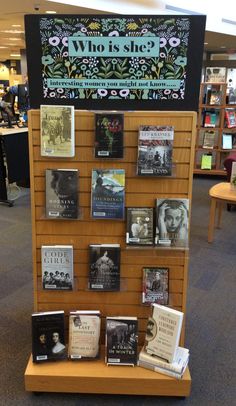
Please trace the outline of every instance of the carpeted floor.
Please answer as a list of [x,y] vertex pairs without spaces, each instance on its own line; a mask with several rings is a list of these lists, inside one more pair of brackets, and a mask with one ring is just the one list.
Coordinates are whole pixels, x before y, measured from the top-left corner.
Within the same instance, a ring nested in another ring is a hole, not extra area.
[[193,205],[192,210],[189,279],[186,332],[186,345],[190,350],[190,368],[192,379],[192,387],[191,396],[186,399],[143,396],[123,396],[64,394],[45,393],[39,396],[24,391],[24,372],[31,348],[30,317],[33,306],[30,206],[29,191],[24,193],[15,203],[12,209],[2,204],[0,206],[0,304],[1,308],[0,323],[1,328],[0,341],[0,360],[1,370],[0,393],[0,405],[11,406],[45,405],[50,406],[72,405],[77,406],[90,406],[101,405],[105,406],[128,405],[142,406],[165,405],[180,405],[213,406],[217,405],[232,406],[236,403],[235,360],[235,302],[236,244],[235,232],[236,220],[236,210],[229,212],[223,211],[223,228],[216,231],[213,244],[207,244],[207,232],[209,212],[208,190],[214,184],[223,180],[197,177],[193,183]]

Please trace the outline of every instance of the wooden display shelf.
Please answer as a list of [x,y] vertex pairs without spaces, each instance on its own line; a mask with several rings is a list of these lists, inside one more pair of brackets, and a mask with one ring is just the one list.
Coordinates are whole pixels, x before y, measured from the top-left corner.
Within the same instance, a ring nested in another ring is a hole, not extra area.
[[123,366],[107,366],[102,359],[94,361],[83,361],[79,362],[73,361],[63,361],[48,363],[36,364],[32,362],[32,357],[30,357],[25,373],[25,390],[33,392],[51,392],[107,394],[142,395],[181,396],[181,397],[190,396],[191,380],[189,369],[186,369],[183,379],[179,380],[136,366],[135,367]]
[[212,175],[216,175],[225,176],[227,175],[226,171],[222,170],[214,169],[208,170],[198,169],[194,169],[193,174],[197,174]]

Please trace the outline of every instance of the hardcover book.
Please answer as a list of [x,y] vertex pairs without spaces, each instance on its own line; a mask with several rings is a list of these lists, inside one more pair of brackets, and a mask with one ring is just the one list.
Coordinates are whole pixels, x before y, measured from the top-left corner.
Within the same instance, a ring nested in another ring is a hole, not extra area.
[[137,364],[137,354],[138,332],[138,321],[136,317],[106,317],[106,353],[105,360],[108,365],[132,365],[132,366]]
[[204,127],[209,127],[213,128],[217,126],[216,125],[217,116],[215,112],[205,112],[204,117],[204,124],[203,122]]
[[53,246],[42,246],[41,249],[42,276],[42,283],[43,289],[48,290],[73,290],[73,246],[69,245],[55,245]]
[[138,151],[137,170],[137,175],[162,176],[171,176],[172,172],[172,155],[174,135],[174,128],[170,126],[140,126],[139,131]]
[[230,109],[226,110],[225,111],[225,120],[227,128],[232,128],[236,127],[236,114],[234,110],[228,110]]
[[92,290],[109,291],[120,291],[120,244],[99,244],[97,245],[90,245],[89,248],[90,265],[89,269],[89,273],[88,288]]
[[224,67],[206,67],[206,69],[205,82],[218,83],[222,83],[226,82],[226,68]]
[[46,217],[56,219],[76,219],[78,216],[78,181],[79,173],[77,169],[46,169]]
[[64,319],[64,311],[50,311],[48,312],[41,312],[32,314],[32,350],[33,362],[42,362],[46,361],[55,360],[54,361],[63,359],[67,357],[67,354],[65,342]]
[[152,317],[148,318],[145,340],[144,348],[147,353],[156,355],[166,360],[171,363],[176,359],[177,350],[179,345],[179,342],[183,319],[183,313],[179,311],[157,304],[152,304]]
[[125,186],[125,169],[109,169],[105,170],[99,169],[99,170],[93,168],[92,173],[91,200],[91,217],[98,219],[123,219],[124,217]]
[[211,149],[213,149],[215,144],[215,138],[216,134],[214,130],[206,130],[204,133],[203,143],[202,148]]
[[145,267],[147,268],[143,268],[143,282],[142,299],[142,303],[149,305],[153,303],[156,303],[164,305],[168,305],[168,298],[169,294],[168,290],[169,286],[169,268],[149,267]]
[[226,134],[228,133],[223,133],[222,136],[222,149],[232,149],[233,145],[232,140],[233,142],[232,134],[230,133]]
[[74,360],[78,359],[93,359],[99,357],[99,346],[100,334],[101,322],[100,311],[76,311],[70,312],[69,319],[69,339],[68,354],[70,358]]
[[178,248],[184,247],[188,247],[189,219],[189,199],[181,198],[169,198],[165,199],[156,199],[156,228],[155,245],[162,247],[174,247]]
[[118,114],[104,113],[102,114],[95,114],[95,157],[100,158],[123,158],[123,114]]
[[182,379],[184,373],[187,366],[187,363],[183,372],[181,373],[176,372],[159,366],[157,366],[152,363],[151,363],[144,361],[140,361],[142,360],[138,361],[138,366],[152,371],[172,377],[176,379]]
[[127,244],[132,245],[153,245],[154,232],[153,221],[153,208],[148,208],[142,207],[144,208],[127,208],[126,241]]
[[73,157],[75,154],[75,148],[74,141],[75,137],[74,128],[74,106],[45,105],[41,105],[40,107],[41,149],[41,156],[62,157]]

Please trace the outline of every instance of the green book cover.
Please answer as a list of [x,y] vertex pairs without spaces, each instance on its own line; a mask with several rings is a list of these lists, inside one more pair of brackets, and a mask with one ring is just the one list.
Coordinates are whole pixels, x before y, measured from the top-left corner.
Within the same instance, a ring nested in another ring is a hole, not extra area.
[[203,154],[201,160],[201,169],[206,169],[211,170],[212,168],[212,156],[211,154],[207,155],[209,154]]

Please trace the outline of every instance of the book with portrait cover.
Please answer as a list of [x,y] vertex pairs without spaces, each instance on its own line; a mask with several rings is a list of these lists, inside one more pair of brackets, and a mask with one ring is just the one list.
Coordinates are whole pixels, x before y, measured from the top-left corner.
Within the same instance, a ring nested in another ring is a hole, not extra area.
[[126,231],[126,243],[130,245],[153,245],[154,241],[153,212],[153,208],[144,207],[142,208],[127,208],[127,213],[126,211],[127,216]]
[[41,141],[41,155],[50,157],[73,157],[75,154],[75,141],[74,118],[74,106],[45,105],[40,105],[40,127],[41,131],[40,135]]
[[43,289],[48,290],[73,290],[73,245],[59,245],[47,246],[45,245],[41,247],[42,278],[42,283]]
[[64,316],[64,311],[51,311],[47,312],[40,312],[32,314],[32,350],[33,362],[55,361],[63,359],[67,357],[67,353],[65,341]]
[[95,113],[95,158],[123,158],[123,114],[113,113],[105,113]]
[[78,216],[78,183],[79,173],[77,169],[46,169],[46,217],[53,219],[76,219]]
[[107,317],[106,320],[105,347],[106,350],[105,361],[108,365],[131,365],[133,366],[137,364],[138,330],[138,322],[137,317],[124,317],[121,316],[117,317]]
[[153,303],[156,303],[164,305],[168,305],[168,298],[169,294],[168,290],[169,284],[169,268],[151,267],[144,267],[143,270],[143,280],[142,299],[142,303],[149,305]]
[[91,200],[91,217],[98,219],[123,219],[124,215],[125,205],[124,206],[125,198],[125,169],[92,169]]
[[120,244],[91,244],[89,247],[89,270],[88,287],[90,290],[105,291],[120,291]]
[[179,341],[182,327],[183,317],[183,313],[174,309],[161,305],[153,303],[152,306],[152,316],[148,320],[147,324],[144,348],[146,352],[152,355],[156,355],[166,360],[171,363],[176,359],[177,350],[179,346]]
[[99,357],[99,346],[101,323],[101,318],[100,311],[94,311],[71,311],[69,315],[69,339],[68,352],[69,358],[73,360],[88,359],[93,359]]
[[174,128],[170,126],[145,126],[143,125],[139,127],[138,153],[137,166],[137,175],[160,176],[172,176],[172,156],[173,148],[174,132]]
[[189,229],[189,199],[183,198],[168,198],[164,199],[163,198],[159,199],[156,199],[156,227],[155,244],[160,247],[169,247],[184,248],[188,247],[188,243],[189,239],[188,237]]

